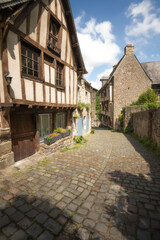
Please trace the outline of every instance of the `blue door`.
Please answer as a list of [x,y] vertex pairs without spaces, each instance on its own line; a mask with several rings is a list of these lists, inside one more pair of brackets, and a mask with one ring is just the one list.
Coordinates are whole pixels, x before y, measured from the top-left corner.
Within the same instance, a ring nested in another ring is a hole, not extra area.
[[83,136],[83,118],[78,118],[78,136]]
[[86,132],[90,131],[89,130],[89,115],[87,115],[86,118]]

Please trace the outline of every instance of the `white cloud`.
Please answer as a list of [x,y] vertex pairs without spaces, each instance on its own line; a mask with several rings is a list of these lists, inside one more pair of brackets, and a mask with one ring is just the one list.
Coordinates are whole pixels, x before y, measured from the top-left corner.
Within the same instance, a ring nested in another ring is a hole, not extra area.
[[92,18],[87,22],[84,25],[82,24],[84,16],[84,11],[81,16],[77,17],[75,20],[76,25],[81,49],[84,60],[88,74],[89,72],[90,75],[94,68],[107,64],[114,65],[118,60],[117,58],[120,53],[120,49],[118,45],[115,42],[115,37],[112,32],[112,26],[111,22],[107,21],[101,22],[102,23],[97,23],[95,18]]
[[140,3],[132,3],[129,7],[126,13],[127,18],[131,18],[131,25],[128,25],[125,30],[127,36],[140,37],[142,37],[143,38],[141,40],[145,39],[143,37],[145,37],[149,38],[153,36],[154,35],[160,34],[160,18],[158,13],[160,9],[156,9],[156,8],[151,0],[144,0]]
[[100,80],[95,80],[97,81],[88,81],[90,82],[92,87],[97,89],[98,90],[101,88],[102,84]]
[[93,87],[99,90],[102,86],[102,82],[100,80],[102,76],[109,76],[113,69],[114,68],[107,68],[107,69],[97,75],[97,77],[96,81],[88,81],[91,83],[92,87]]

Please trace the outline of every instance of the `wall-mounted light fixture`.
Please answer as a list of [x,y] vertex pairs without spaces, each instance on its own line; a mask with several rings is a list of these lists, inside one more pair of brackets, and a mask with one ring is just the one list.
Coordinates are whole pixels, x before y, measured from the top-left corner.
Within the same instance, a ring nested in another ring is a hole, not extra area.
[[4,75],[6,80],[8,84],[9,85],[10,85],[12,81],[12,77],[9,72]]

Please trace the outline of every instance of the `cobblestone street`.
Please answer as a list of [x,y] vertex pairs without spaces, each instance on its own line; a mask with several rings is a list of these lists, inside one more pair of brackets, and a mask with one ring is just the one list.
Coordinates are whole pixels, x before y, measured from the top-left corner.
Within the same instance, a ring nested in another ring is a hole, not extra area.
[[97,240],[107,239],[120,240],[160,240],[160,160],[141,146],[137,141],[130,136],[115,132],[103,129],[97,129],[94,135],[90,135],[86,144],[77,149],[74,149],[63,153],[59,152],[48,158],[29,166],[24,170],[16,170],[11,176],[7,177],[0,176],[0,240],[4,240],[8,239],[15,240],[35,239],[42,240],[49,240],[53,239],[62,240],[70,239]]

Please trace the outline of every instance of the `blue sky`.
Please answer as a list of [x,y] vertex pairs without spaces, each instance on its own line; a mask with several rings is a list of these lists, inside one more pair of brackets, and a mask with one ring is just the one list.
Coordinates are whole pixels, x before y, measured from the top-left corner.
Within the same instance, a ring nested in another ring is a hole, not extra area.
[[160,61],[160,0],[111,0],[113,1],[105,0],[80,0],[82,1],[74,0],[70,0],[73,16],[74,17],[77,31],[81,49],[85,64],[88,71],[88,75],[85,75],[86,79],[91,82],[93,87],[99,88],[101,85],[99,81],[100,77],[104,75],[109,75],[114,64],[116,64],[123,55],[126,44],[131,43],[135,46],[135,54],[140,62]]

